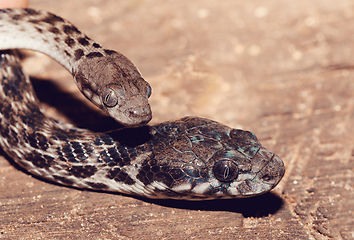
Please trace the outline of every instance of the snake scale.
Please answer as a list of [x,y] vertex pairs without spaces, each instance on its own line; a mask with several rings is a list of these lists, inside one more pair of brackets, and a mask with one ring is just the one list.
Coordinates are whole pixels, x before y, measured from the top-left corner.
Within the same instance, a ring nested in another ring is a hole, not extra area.
[[[142,125],[150,120],[151,114],[147,99],[152,91],[134,65],[124,56],[114,51],[105,49],[82,33],[67,21],[51,13],[30,9],[6,9],[0,11],[0,54],[0,143],[3,150],[19,165],[31,174],[46,180],[68,186],[122,193],[150,198],[167,198],[191,200],[250,197],[268,192],[278,184],[285,172],[284,164],[280,158],[262,146],[252,132],[232,128],[211,120],[195,117],[188,117],[151,126]],[[118,121],[127,125],[139,125],[139,127],[118,129],[105,133],[94,132],[48,118],[40,111],[37,99],[28,76],[23,71],[17,57],[8,49],[27,48],[44,52],[58,61],[72,73],[79,88],[89,99]]]

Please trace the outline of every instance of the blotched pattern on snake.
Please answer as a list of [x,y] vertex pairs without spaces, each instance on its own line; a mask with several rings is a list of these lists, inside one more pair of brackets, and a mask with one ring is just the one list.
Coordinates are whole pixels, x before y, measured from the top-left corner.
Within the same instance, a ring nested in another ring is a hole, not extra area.
[[[4,151],[18,164],[32,174],[41,178],[67,186],[116,192],[153,198],[168,198],[194,200],[222,198],[234,198],[254,196],[268,192],[278,184],[285,172],[284,164],[280,158],[263,147],[251,132],[231,128],[208,119],[189,117],[152,126],[146,126],[116,130],[106,133],[97,133],[62,123],[44,116],[38,106],[38,102],[28,76],[24,74],[16,56],[8,51],[2,51],[0,59],[0,144]],[[28,18],[21,15],[27,13],[40,19],[31,18],[32,29],[36,29],[38,22],[61,23],[68,27],[68,22],[50,13],[28,10],[0,10],[0,32],[7,21]],[[106,61],[104,56],[95,53],[89,61]],[[114,66],[125,65],[128,59],[122,57],[123,63],[118,59]],[[122,77],[119,81],[128,81],[133,80],[129,74]],[[105,85],[96,82],[102,78],[88,78],[87,81],[96,81],[93,85]],[[50,16],[58,21],[51,20],[44,21],[42,16]],[[149,92],[147,84],[139,77],[145,87],[143,92]],[[124,89],[116,88],[117,93],[127,90],[122,85],[118,85]],[[43,34],[43,30],[37,30],[36,34]],[[73,68],[80,69],[80,64]],[[3,34],[1,34],[0,41],[2,42]],[[88,51],[84,56],[91,55]],[[89,70],[85,75],[91,75]],[[63,43],[56,45],[60,48]],[[71,25],[71,29],[77,29]],[[145,94],[146,100],[149,94]]]

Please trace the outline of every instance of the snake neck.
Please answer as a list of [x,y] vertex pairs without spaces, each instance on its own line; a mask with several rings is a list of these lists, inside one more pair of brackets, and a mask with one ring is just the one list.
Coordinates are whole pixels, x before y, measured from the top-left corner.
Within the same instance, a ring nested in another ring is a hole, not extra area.
[[73,74],[76,68],[85,57],[93,57],[105,53],[104,49],[97,43],[88,37],[68,21],[60,17],[45,11],[26,9],[2,9],[0,12],[0,18],[1,22],[0,29],[1,38],[0,49],[28,49],[41,52],[51,57],[57,61]]

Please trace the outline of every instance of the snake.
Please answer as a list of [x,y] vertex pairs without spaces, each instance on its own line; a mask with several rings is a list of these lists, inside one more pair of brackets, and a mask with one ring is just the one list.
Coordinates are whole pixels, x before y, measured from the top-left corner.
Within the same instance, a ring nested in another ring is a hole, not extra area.
[[41,52],[51,57],[65,67],[72,75],[77,86],[84,95],[93,103],[120,123],[127,126],[142,125],[150,121],[152,117],[151,110],[148,99],[151,94],[151,86],[144,80],[139,71],[131,61],[120,53],[103,47],[78,30],[74,25],[60,17],[45,11],[41,11],[32,9],[0,9],[0,28],[1,40],[0,49],[28,49]]
[[[147,102],[151,90],[136,68],[126,57],[112,50],[107,50],[94,42],[66,20],[45,11],[30,9],[0,9],[0,118],[0,144],[5,153],[18,165],[28,173],[43,180],[74,188],[95,190],[156,199],[203,200],[252,197],[269,192],[280,182],[285,172],[284,162],[277,155],[266,149],[252,132],[233,128],[209,119],[198,117],[186,117],[153,125],[144,124],[149,120],[149,106]],[[125,127],[102,132],[79,128],[71,124],[47,117],[40,109],[38,100],[29,77],[23,70],[16,52],[11,49],[27,48],[44,52],[58,61],[72,73],[78,87],[86,97],[112,116],[119,122],[125,122]],[[119,114],[114,113],[113,109],[106,110],[116,100]],[[129,113],[125,115],[126,110],[119,110],[122,101]],[[142,121],[131,121],[133,115]]]

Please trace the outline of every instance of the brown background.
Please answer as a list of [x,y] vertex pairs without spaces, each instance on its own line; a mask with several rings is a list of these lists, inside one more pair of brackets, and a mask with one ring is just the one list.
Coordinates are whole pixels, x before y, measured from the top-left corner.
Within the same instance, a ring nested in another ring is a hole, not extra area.
[[[272,193],[251,199],[201,202],[151,201],[113,194],[76,190],[40,181],[19,170],[4,157],[0,158],[0,239],[226,239],[354,239],[354,196],[353,192],[354,148],[354,58],[354,3],[350,0],[296,0],[250,0],[246,1],[184,0],[122,0],[118,1],[88,0],[65,0],[55,1],[33,0],[30,6],[51,11],[71,21],[88,35],[103,45],[122,52],[136,64],[154,89],[151,101],[155,123],[191,115],[207,117],[231,126],[253,131],[265,146],[279,155],[285,162],[287,171],[282,181]],[[23,61],[28,72],[40,80],[33,80],[47,114],[84,125],[102,124],[77,91],[69,74],[59,65],[45,56],[31,53]]]

